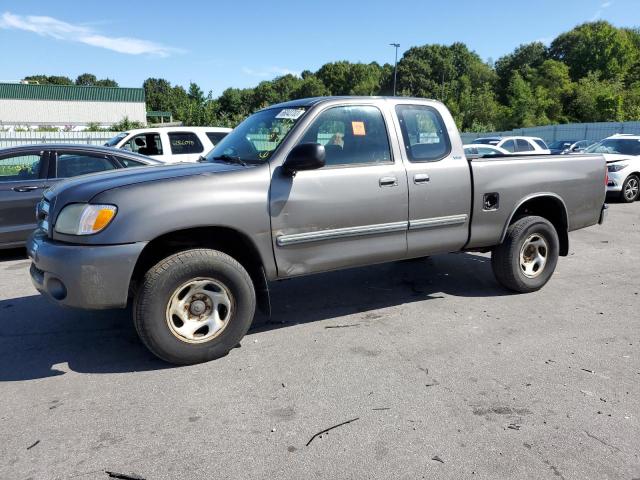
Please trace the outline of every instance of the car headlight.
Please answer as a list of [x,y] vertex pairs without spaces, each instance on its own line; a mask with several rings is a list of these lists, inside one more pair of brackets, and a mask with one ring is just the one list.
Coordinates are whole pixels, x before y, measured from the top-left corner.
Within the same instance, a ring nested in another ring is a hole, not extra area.
[[617,172],[627,167],[629,165],[626,163],[617,163],[613,164],[609,164],[607,167],[609,172]]
[[113,205],[73,204],[64,207],[57,218],[55,226],[55,231],[62,234],[79,235],[88,235],[97,233],[106,228],[115,216],[117,211],[117,207]]

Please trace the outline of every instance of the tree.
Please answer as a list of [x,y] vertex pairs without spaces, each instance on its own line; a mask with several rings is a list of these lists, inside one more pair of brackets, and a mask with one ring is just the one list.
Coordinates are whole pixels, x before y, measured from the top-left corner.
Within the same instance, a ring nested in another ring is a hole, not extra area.
[[628,74],[630,69],[638,60],[639,53],[633,37],[628,30],[619,29],[605,21],[600,21],[583,24],[557,37],[551,44],[550,51],[552,58],[564,62],[569,68],[573,82],[585,77],[592,72],[598,74],[601,79],[605,80],[622,79]]
[[504,56],[498,59],[495,63],[495,70],[497,77],[497,92],[498,96],[502,101],[506,101],[507,92],[514,72],[518,72],[523,78],[527,78],[532,71],[540,67],[548,57],[547,47],[541,42],[528,43],[518,46],[513,53]]
[[96,84],[97,80],[96,76],[92,74],[88,73],[85,73],[78,76],[75,81],[75,85],[82,86],[92,86]]
[[23,77],[23,81],[38,82],[39,84],[60,85],[73,85],[73,81],[69,78],[65,76],[57,76],[35,75]]
[[582,122],[595,122],[618,121],[624,120],[624,86],[620,80],[601,80],[598,73],[593,72],[578,81],[575,90],[575,95],[571,104],[571,110],[575,120]]

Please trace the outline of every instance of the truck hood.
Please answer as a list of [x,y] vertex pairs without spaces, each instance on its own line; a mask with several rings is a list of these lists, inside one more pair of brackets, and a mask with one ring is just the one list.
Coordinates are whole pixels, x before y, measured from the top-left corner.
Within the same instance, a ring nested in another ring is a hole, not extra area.
[[219,163],[182,163],[156,166],[129,168],[114,170],[86,175],[62,181],[52,186],[44,192],[44,197],[50,201],[54,200],[59,205],[88,202],[98,194],[108,190],[140,183],[164,181],[170,181],[176,178],[201,175],[207,175],[246,168],[238,165]]

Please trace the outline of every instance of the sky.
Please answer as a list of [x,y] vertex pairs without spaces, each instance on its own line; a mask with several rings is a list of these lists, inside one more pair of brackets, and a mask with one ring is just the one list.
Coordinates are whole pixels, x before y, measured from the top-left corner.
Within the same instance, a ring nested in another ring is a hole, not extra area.
[[30,74],[63,75],[73,78],[86,72],[116,80],[121,86],[139,87],[147,77],[160,77],[184,86],[193,80],[205,91],[217,96],[227,87],[250,87],[279,75],[317,69],[324,63],[335,61],[394,63],[394,49],[388,43],[400,43],[399,55],[409,47],[432,43],[450,44],[461,40],[485,60],[495,60],[522,44],[534,41],[550,42],[557,35],[587,21],[602,19],[619,26],[640,26],[640,0],[436,0],[346,0],[198,1],[142,1],[0,0],[0,81],[17,81]]

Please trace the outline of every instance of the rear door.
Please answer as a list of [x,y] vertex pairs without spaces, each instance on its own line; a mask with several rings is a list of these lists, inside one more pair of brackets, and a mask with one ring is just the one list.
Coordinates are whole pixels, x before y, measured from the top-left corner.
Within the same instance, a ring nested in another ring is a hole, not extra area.
[[395,141],[391,141],[387,127],[391,122],[388,114],[375,105],[348,104],[328,107],[316,115],[297,143],[320,143],[326,147],[326,167],[315,170],[297,172],[295,176],[283,174],[280,168],[274,169],[270,197],[270,206],[273,245],[279,276],[285,277],[404,258],[406,253],[407,209],[407,189],[406,174]]
[[0,247],[9,247],[22,245],[30,233],[36,228],[35,207],[42,195],[42,191],[47,187],[46,175],[48,151],[23,151],[19,153],[7,153],[0,156]]
[[402,151],[408,176],[409,207],[408,254],[412,257],[459,250],[467,241],[471,198],[471,180],[469,167],[453,120],[447,114],[448,125],[437,109],[428,105],[402,103],[395,106],[396,117],[401,135]]

